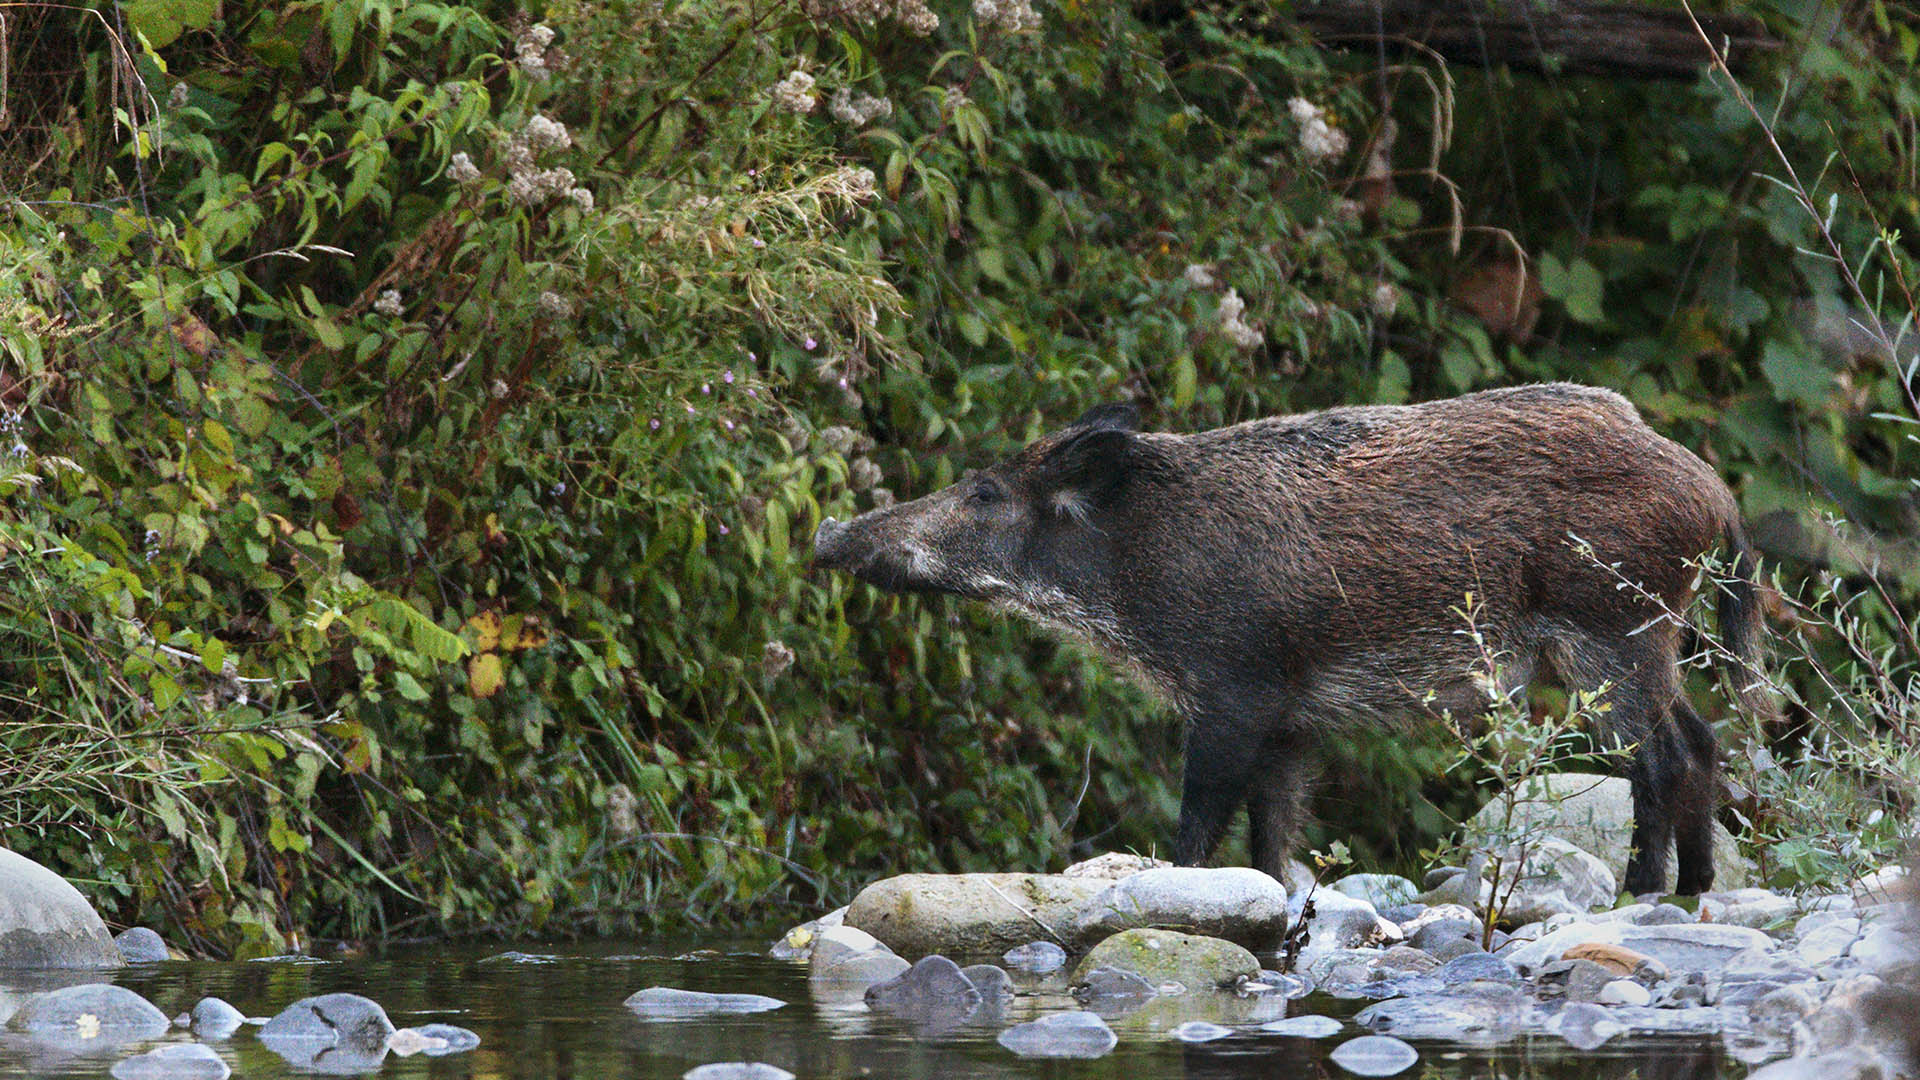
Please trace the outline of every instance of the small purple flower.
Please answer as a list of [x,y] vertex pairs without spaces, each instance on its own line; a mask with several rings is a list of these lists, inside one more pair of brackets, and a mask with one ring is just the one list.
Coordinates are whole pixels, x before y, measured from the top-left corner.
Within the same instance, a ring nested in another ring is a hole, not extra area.
[[736,426],[735,422],[730,419],[725,419],[723,422],[725,429],[730,432],[735,430]]
[[712,391],[710,383],[703,383],[700,391],[704,394],[710,395]]
[[813,337],[809,335],[805,339],[803,344],[806,350],[810,351],[816,348],[818,343]]
[[697,411],[693,405],[689,403],[685,406],[686,412],[690,415],[697,415]]
[[724,371],[722,378],[723,382],[727,384],[732,384],[734,381],[734,374],[730,368]]
[[751,240],[751,246],[757,249],[764,248],[766,245],[765,241],[760,238],[756,237]]
[[745,390],[747,396],[751,398],[757,398],[757,393],[755,389],[750,387]]
[[757,168],[751,168],[747,172],[748,177],[757,176]]
[[837,386],[841,389],[847,389],[849,385],[846,377],[842,376],[837,381]]
[[750,350],[747,353],[747,357],[750,362],[757,362],[757,354]]
[[648,424],[650,430],[658,430],[662,424],[658,418],[651,418]]
[[730,534],[730,529],[723,523],[719,523],[717,527],[719,535],[725,536]]

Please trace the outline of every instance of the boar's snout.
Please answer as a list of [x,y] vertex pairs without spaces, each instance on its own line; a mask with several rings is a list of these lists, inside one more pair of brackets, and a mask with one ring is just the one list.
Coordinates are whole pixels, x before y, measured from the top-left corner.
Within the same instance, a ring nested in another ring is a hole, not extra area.
[[831,517],[823,518],[813,537],[813,561],[815,565],[829,567],[838,566],[837,559],[843,555],[847,546],[845,539],[849,528],[846,524]]

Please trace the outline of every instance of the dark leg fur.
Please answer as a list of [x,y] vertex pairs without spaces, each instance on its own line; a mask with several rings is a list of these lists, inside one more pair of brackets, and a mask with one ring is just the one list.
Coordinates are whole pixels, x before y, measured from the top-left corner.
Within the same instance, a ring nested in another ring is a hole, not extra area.
[[1252,866],[1279,880],[1284,880],[1285,867],[1306,817],[1308,791],[1317,768],[1312,741],[1304,737],[1285,737],[1271,740],[1261,753],[1261,775],[1255,778],[1247,803],[1250,822],[1249,839]]
[[1713,823],[1719,800],[1718,747],[1714,732],[1683,697],[1676,700],[1670,713],[1671,727],[1689,768],[1672,795],[1677,865],[1676,893],[1693,896],[1711,889],[1714,879],[1713,848]]
[[1195,866],[1206,863],[1226,831],[1232,816],[1246,800],[1253,780],[1263,764],[1256,752],[1256,741],[1244,736],[1236,724],[1218,717],[1201,717],[1188,721],[1181,805],[1174,847],[1174,860],[1178,865]]

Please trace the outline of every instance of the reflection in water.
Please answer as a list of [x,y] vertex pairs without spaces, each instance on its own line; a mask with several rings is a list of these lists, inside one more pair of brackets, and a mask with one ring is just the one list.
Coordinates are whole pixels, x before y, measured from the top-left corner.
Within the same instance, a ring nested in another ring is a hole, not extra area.
[[[1349,1018],[1363,1002],[1204,994],[1152,999],[1108,1018],[1120,1041],[1113,1053],[1096,1061],[1022,1060],[996,1043],[1000,1031],[1046,1014],[1083,1008],[1066,993],[1066,976],[1015,975],[1020,996],[958,1019],[884,1015],[867,1010],[859,994],[814,993],[803,965],[766,958],[760,941],[728,943],[695,953],[692,942],[666,943],[521,943],[522,956],[488,960],[502,950],[414,950],[390,956],[321,964],[163,963],[111,974],[113,980],[143,994],[170,1017],[187,1011],[204,995],[220,996],[252,1016],[270,1016],[303,997],[346,990],[381,1002],[397,1026],[451,1023],[477,1032],[482,1044],[471,1052],[445,1057],[328,1053],[273,1053],[250,1027],[213,1046],[240,1077],[267,1078],[359,1073],[440,1080],[678,1080],[690,1067],[707,1062],[757,1060],[779,1066],[806,1080],[895,1077],[940,1080],[1057,1076],[1135,1080],[1344,1076],[1326,1056],[1356,1029],[1320,1041],[1259,1032],[1260,1023],[1306,1012]],[[1651,1080],[1744,1075],[1747,1068],[1729,1058],[1717,1037],[1614,1040],[1586,1055],[1555,1039],[1533,1038],[1486,1049],[1421,1043],[1422,1063],[1403,1077],[1628,1078]],[[789,1003],[779,1010],[673,1020],[641,1019],[622,1004],[630,994],[650,986],[769,995]],[[109,1062],[151,1048],[152,1042],[125,1046],[108,1056],[71,1057],[12,1032],[0,1037],[0,1077],[103,1075]],[[1166,1033],[1192,1019],[1234,1027],[1235,1035],[1203,1044],[1183,1044]],[[0,975],[0,999],[8,999],[9,976]],[[166,1040],[190,1038],[176,1029]]]

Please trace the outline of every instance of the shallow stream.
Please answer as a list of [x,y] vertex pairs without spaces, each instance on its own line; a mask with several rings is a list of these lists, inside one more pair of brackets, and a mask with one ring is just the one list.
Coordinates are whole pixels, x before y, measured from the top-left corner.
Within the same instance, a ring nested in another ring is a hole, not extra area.
[[[836,1078],[1122,1077],[1132,1080],[1172,1077],[1341,1077],[1350,1075],[1328,1059],[1334,1046],[1364,1032],[1351,1026],[1323,1041],[1261,1033],[1258,1023],[1309,1012],[1345,1018],[1367,1003],[1313,995],[1290,1003],[1271,996],[1254,1004],[1223,995],[1157,999],[1130,1015],[1109,1018],[1120,1043],[1097,1061],[1022,1060],[995,1042],[1000,1030],[1048,1012],[1078,1009],[1058,974],[1051,981],[1019,980],[1022,992],[992,1020],[935,1032],[867,1011],[858,1001],[826,1000],[811,994],[804,965],[770,959],[764,941],[712,938],[551,944],[522,942],[467,949],[407,949],[366,958],[324,962],[178,962],[137,966],[107,976],[147,997],[170,1016],[189,1010],[201,996],[218,995],[252,1016],[269,1016],[300,997],[336,991],[359,993],[382,1003],[398,1027],[443,1022],[470,1028],[482,1039],[477,1050],[442,1058],[387,1056],[371,1068],[381,1077],[677,1080],[693,1066],[720,1061],[764,1061],[809,1080]],[[1492,1049],[1419,1041],[1421,1061],[1400,1077],[1681,1078],[1744,1076],[1749,1068],[1727,1057],[1718,1037],[1615,1038],[1596,1051],[1582,1052],[1550,1037],[1523,1038]],[[776,1011],[669,1021],[640,1019],[621,1004],[629,994],[650,986],[770,995],[789,1003]],[[0,1042],[0,1077],[106,1076],[114,1063],[147,1047],[134,1043],[97,1056],[53,1057],[12,1036]],[[315,1076],[274,1054],[245,1026],[233,1038],[213,1044],[239,1078]],[[1235,1027],[1235,1035],[1198,1045],[1174,1041],[1166,1030],[1195,1018]],[[355,1075],[369,1066],[342,1062]]]

